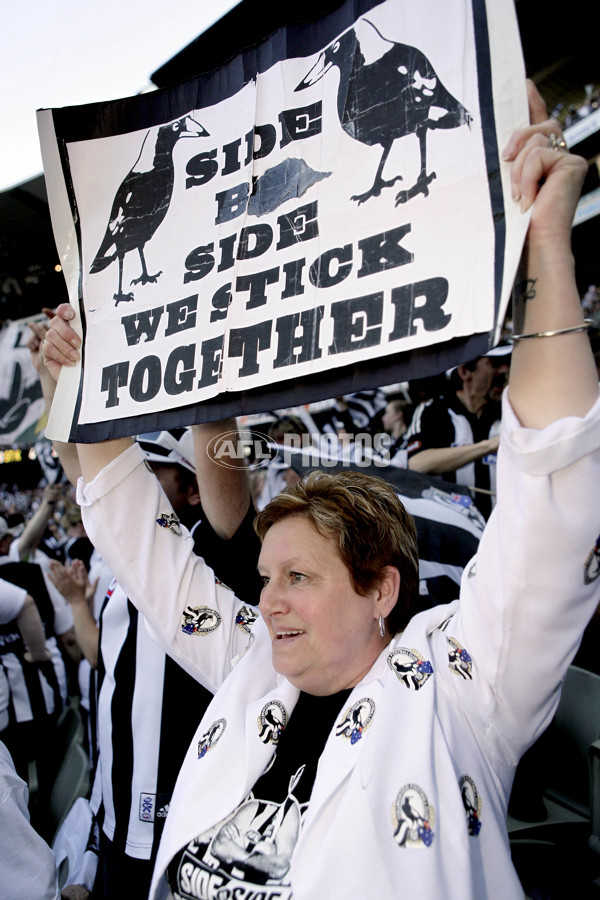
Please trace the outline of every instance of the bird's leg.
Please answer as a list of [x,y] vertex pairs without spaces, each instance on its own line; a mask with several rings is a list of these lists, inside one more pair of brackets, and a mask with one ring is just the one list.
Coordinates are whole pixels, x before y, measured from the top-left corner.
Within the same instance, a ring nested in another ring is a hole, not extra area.
[[376,197],[380,195],[383,188],[390,187],[398,180],[402,180],[402,176],[397,176],[391,180],[386,181],[381,176],[392,146],[393,141],[388,144],[384,145],[383,151],[375,177],[373,184],[370,190],[362,194],[352,196],[351,199],[358,202],[359,205],[372,197]]
[[424,124],[417,128],[416,132],[419,142],[421,166],[419,175],[416,182],[410,189],[401,191],[396,196],[396,201],[395,206],[406,202],[421,193],[426,197],[429,195],[428,185],[437,177],[435,171],[427,174],[426,165],[426,146],[427,126]]
[[112,296],[115,301],[115,307],[121,302],[129,302],[134,300],[134,294],[131,292],[124,294],[122,289],[123,267],[123,263],[124,255],[118,254],[119,277],[118,292]]
[[143,250],[143,246],[139,246],[138,250],[142,267],[141,275],[137,279],[133,279],[130,283],[132,285],[152,283],[156,283],[158,278],[162,274],[162,270],[154,275],[149,275],[147,271]]

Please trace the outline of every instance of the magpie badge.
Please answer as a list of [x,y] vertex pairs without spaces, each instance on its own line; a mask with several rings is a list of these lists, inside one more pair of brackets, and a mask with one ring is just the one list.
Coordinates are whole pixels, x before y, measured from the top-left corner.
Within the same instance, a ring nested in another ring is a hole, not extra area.
[[169,529],[175,536],[181,536],[182,534],[180,522],[177,516],[173,513],[162,513],[156,521],[159,526]]
[[247,606],[243,606],[237,613],[235,621],[237,627],[246,634],[251,634],[252,627],[258,617],[258,611],[254,608]]
[[481,800],[476,786],[472,778],[466,774],[461,776],[458,783],[464,808],[466,813],[468,833],[471,836],[478,836],[481,829]]
[[390,669],[405,686],[411,690],[418,691],[423,686],[434,671],[431,662],[427,660],[415,649],[397,648],[388,655],[387,660]]
[[282,703],[278,701],[269,701],[263,708],[257,720],[260,740],[265,744],[270,743],[277,745],[286,726],[288,719],[288,715],[286,710]]
[[449,667],[452,672],[463,679],[468,680],[472,680],[472,660],[467,650],[462,647],[454,637],[447,636]]
[[431,846],[434,838],[434,810],[423,790],[418,785],[409,783],[401,788],[392,807],[391,813],[394,830],[394,837],[399,847],[406,848],[421,848]]
[[364,731],[368,728],[372,721],[375,711],[375,702],[370,698],[362,698],[356,702],[353,706],[346,709],[341,720],[336,726],[336,737],[346,737],[353,745],[361,739]]
[[594,547],[587,556],[584,567],[584,584],[590,584],[597,579],[600,574],[600,537],[599,535]]
[[192,635],[204,635],[216,630],[219,626],[221,622],[221,618],[218,612],[205,606],[199,607],[192,607],[188,606],[184,611],[182,619],[182,631],[187,634]]
[[211,750],[221,738],[226,728],[226,719],[220,718],[211,724],[209,728],[200,738],[198,745],[198,759],[203,758],[209,750]]

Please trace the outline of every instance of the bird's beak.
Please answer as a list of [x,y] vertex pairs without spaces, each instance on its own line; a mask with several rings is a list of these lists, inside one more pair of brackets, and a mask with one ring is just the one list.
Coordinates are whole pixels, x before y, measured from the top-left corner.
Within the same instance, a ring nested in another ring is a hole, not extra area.
[[209,132],[199,123],[190,116],[185,119],[186,130],[181,132],[181,137],[192,137],[209,136]]
[[325,51],[323,51],[314,65],[304,78],[295,89],[295,92],[305,89],[313,85],[322,78],[331,67],[333,62],[325,59]]

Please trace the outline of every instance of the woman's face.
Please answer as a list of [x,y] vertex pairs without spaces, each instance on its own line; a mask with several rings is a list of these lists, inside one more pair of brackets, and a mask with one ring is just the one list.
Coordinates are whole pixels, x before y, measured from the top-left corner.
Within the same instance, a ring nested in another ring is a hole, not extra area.
[[260,602],[260,609],[272,639],[272,658],[275,669],[301,690],[316,695],[327,695],[356,685],[366,674],[384,646],[378,630],[378,613],[375,602],[378,590],[361,597],[353,588],[348,570],[340,558],[332,541],[320,535],[306,518],[292,515],[272,526],[265,535],[257,568],[264,581]]

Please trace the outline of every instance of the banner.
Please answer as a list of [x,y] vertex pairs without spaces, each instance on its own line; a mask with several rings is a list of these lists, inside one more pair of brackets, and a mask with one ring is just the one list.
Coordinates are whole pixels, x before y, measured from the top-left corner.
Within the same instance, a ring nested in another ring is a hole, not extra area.
[[55,238],[83,342],[83,366],[63,372],[48,431],[50,437],[87,441],[294,405],[424,376],[479,355],[495,342],[507,305],[527,223],[510,198],[507,168],[499,154],[514,128],[527,123],[524,71],[514,8],[509,0],[448,0],[444,3],[400,0],[349,0],[317,22],[282,28],[217,71],[172,88],[120,101],[37,112]]
[[33,319],[24,319],[5,324],[0,330],[0,447],[28,446],[40,440],[46,421],[46,415],[39,377],[32,363],[26,343],[31,333],[27,323]]

